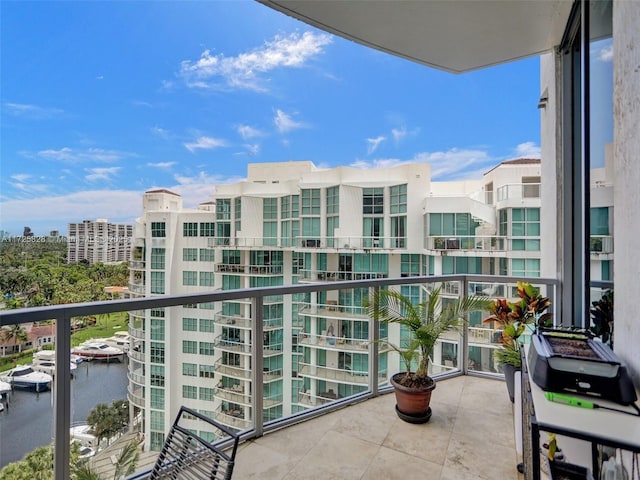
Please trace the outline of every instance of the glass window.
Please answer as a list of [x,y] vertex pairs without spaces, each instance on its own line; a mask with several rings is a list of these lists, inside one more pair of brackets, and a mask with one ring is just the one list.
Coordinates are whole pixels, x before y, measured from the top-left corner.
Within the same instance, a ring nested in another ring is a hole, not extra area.
[[215,275],[214,272],[209,272],[203,271],[205,272],[199,272],[199,277],[200,275],[199,282],[200,286],[214,286],[214,279]]
[[404,185],[399,185],[390,187],[390,213],[392,214],[407,213],[407,184],[402,184]]
[[151,323],[151,329],[150,336],[152,340],[156,340],[165,341],[165,322],[163,319],[159,319],[151,318],[150,325]]
[[199,235],[203,237],[210,237],[215,236],[215,223],[213,222],[201,222],[200,225],[200,231]]
[[156,386],[165,387],[165,369],[163,365],[151,365],[151,385]]
[[209,401],[214,401],[214,396],[215,391],[213,388],[201,387],[200,386],[199,393],[199,398],[200,400]]
[[590,208],[590,235],[609,235],[609,207],[600,207],[596,208]]
[[197,399],[197,387],[195,386],[187,385],[183,385],[182,388],[182,394],[183,398],[193,399]]
[[273,220],[278,218],[277,198],[263,198],[263,219],[269,219]]
[[204,261],[211,262],[215,261],[215,251],[214,249],[206,248],[202,248],[199,250],[200,260],[200,261]]
[[164,344],[159,342],[150,342],[150,355],[152,363],[157,363],[164,364],[164,357],[165,355]]
[[420,254],[401,254],[401,277],[420,276]]
[[326,211],[327,215],[337,215],[339,212],[339,185],[334,187],[330,187],[326,189]]
[[216,203],[216,220],[231,220],[231,199],[218,199]]
[[213,365],[200,365],[199,368],[199,376],[203,378],[214,378],[214,374],[215,368]]
[[214,355],[214,344],[211,342],[199,342],[199,351],[200,355]]
[[185,376],[197,376],[197,364],[191,363],[183,363],[182,366],[182,374]]
[[406,230],[407,216],[396,216],[391,218],[391,235],[393,243],[392,246],[394,248],[406,248]]
[[185,286],[192,286],[197,285],[198,276],[198,272],[194,271],[183,271],[183,280],[182,284]]
[[162,238],[166,237],[166,233],[165,229],[166,227],[165,222],[152,222],[151,225],[151,236],[157,238]]
[[182,349],[183,353],[190,353],[194,354],[198,352],[198,346],[196,341],[184,340],[183,340],[182,344],[183,348]]
[[183,223],[183,236],[186,237],[194,237],[198,235],[198,223],[196,222],[187,222]]
[[165,394],[164,389],[160,388],[151,388],[151,399],[150,397],[151,404],[151,408],[164,409],[165,407]]
[[320,189],[301,189],[302,215],[320,215]]
[[183,248],[183,261],[197,261],[198,257],[198,249],[196,248]]
[[214,332],[215,323],[214,320],[210,319],[200,319],[199,322],[199,331],[203,332],[207,332],[211,333]]
[[363,191],[363,214],[384,214],[384,188],[364,188]]
[[183,331],[197,331],[197,323],[198,323],[196,318],[183,317],[182,322],[183,323],[182,327]]
[[540,259],[528,259],[512,259],[512,276],[529,277],[540,277]]
[[151,248],[151,269],[165,269],[165,248]]
[[165,294],[165,273],[161,272],[151,271],[151,293],[160,294]]

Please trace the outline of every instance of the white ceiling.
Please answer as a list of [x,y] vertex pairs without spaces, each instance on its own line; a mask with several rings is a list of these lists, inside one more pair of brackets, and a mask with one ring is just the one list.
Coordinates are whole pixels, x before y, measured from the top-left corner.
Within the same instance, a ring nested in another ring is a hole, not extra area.
[[257,0],[268,6],[323,30],[380,50],[429,66],[451,72],[459,73],[546,52],[560,43],[572,6],[572,0]]

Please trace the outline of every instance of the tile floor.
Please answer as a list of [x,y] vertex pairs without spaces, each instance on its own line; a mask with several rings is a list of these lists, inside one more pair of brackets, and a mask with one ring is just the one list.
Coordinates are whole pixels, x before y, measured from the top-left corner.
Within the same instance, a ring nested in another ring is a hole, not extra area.
[[433,416],[427,425],[414,425],[401,421],[394,412],[395,399],[392,393],[266,435],[261,438],[240,445],[233,480],[263,479],[268,480],[328,480],[332,479],[383,480],[393,479],[456,480],[516,480],[523,477],[516,470],[517,460],[514,441],[512,405],[509,401],[504,382],[476,377],[462,376],[439,381],[432,397]]

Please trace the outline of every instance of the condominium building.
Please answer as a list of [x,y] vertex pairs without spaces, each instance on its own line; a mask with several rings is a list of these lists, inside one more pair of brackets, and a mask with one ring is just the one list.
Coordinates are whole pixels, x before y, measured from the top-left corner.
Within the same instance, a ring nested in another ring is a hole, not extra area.
[[95,221],[85,220],[79,223],[68,223],[68,232],[67,263],[75,263],[81,261],[87,261],[91,264],[99,262],[108,263],[124,262],[130,260],[131,242],[133,234],[133,226],[128,224],[117,224],[111,223],[106,219],[98,219]]
[[[142,216],[137,220],[131,263],[130,293],[141,296],[187,293],[346,280],[456,274],[486,274],[536,278],[556,276],[555,252],[542,249],[545,229],[552,229],[556,218],[541,218],[541,162],[537,159],[519,159],[503,162],[476,180],[433,182],[428,164],[418,163],[365,171],[348,167],[321,169],[309,161],[250,164],[246,181],[216,186],[214,200],[193,208],[183,208],[181,195],[162,189],[145,192]],[[251,333],[253,318],[250,301],[242,300],[131,312],[130,328],[135,343],[130,352],[129,398],[142,419],[151,450],[159,448],[171,419],[182,404],[204,412],[239,431],[252,426]],[[355,288],[264,298],[262,352],[264,358],[263,419],[271,420],[366,390],[369,380],[369,319],[362,305],[369,290]],[[479,311],[470,320],[469,366],[477,371],[498,372],[492,357],[496,336],[491,327],[482,324]],[[432,368],[444,372],[458,362],[458,337],[453,335],[438,342]],[[400,362],[382,349],[379,364],[379,382],[384,384]],[[473,286],[478,294],[508,295],[501,286],[479,281]],[[404,338],[405,332],[383,324],[378,336],[396,343]],[[404,286],[402,292],[422,299],[422,287]],[[445,293],[456,295],[457,284],[444,285]]]

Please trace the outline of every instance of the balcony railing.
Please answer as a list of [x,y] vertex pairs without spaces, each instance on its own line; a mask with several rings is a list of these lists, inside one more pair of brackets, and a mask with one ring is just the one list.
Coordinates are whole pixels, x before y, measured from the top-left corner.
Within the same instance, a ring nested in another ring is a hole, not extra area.
[[497,189],[497,200],[498,202],[511,199],[540,198],[540,193],[541,183],[525,183],[523,184],[507,184],[502,186]]
[[[404,285],[423,285],[447,283],[458,283],[460,292],[477,293],[501,284],[506,293],[513,293],[515,284],[520,278],[491,276],[452,275],[435,277],[418,277],[373,279],[222,291],[216,291],[175,296],[162,296],[40,307],[0,312],[0,326],[55,320],[56,330],[56,361],[57,369],[53,391],[54,444],[54,479],[61,480],[70,478],[69,458],[70,454],[71,393],[70,378],[71,325],[74,317],[134,311],[200,304],[220,305],[224,302],[247,301],[251,306],[251,338],[262,339],[265,331],[263,314],[266,298],[276,296],[296,296],[318,292],[345,292],[365,288],[371,289]],[[325,366],[307,361],[298,365],[298,376],[326,381],[328,391],[340,384],[353,385],[360,393],[343,398],[337,398],[329,405],[318,406],[289,416],[265,422],[263,415],[254,415],[250,418],[240,418],[228,411],[219,410],[217,415],[224,416],[225,422],[241,430],[243,439],[259,437],[267,432],[320,415],[348,404],[371,398],[388,388],[389,368],[379,365],[379,355],[384,348],[384,342],[380,342],[380,326],[371,318],[367,330],[369,337],[358,344],[350,344],[336,365],[344,364],[344,368]],[[263,412],[270,404],[264,397],[270,382],[281,381],[284,375],[282,368],[273,368],[266,362],[264,348],[250,349],[250,359],[243,354],[241,365],[226,365],[219,359],[214,365],[216,374],[238,379],[251,389],[251,404],[241,412]],[[470,350],[481,348],[495,348],[491,330],[475,326],[463,331],[462,336],[441,341],[458,343],[457,358],[451,360],[442,355],[433,363],[445,365],[440,370],[445,375],[466,374],[470,371],[491,376],[502,375],[489,365],[473,365]],[[149,408],[144,388],[137,383],[143,381],[143,377],[133,368],[127,396],[132,404],[142,409]],[[550,297],[553,305],[557,304],[557,280],[535,279],[545,295]],[[134,346],[128,354],[143,363],[145,355]],[[346,355],[357,355],[361,363],[359,368],[352,368]],[[327,319],[308,317],[315,331]],[[288,346],[284,344],[282,349],[307,348],[304,344]],[[293,350],[282,351],[284,355],[293,355]],[[316,307],[310,304],[304,307],[312,311]],[[328,344],[330,340],[327,335],[321,336]],[[322,310],[331,311],[328,305],[323,305]],[[327,350],[327,356],[339,354]],[[151,377],[144,379],[148,388]],[[150,334],[138,329],[137,334]],[[386,354],[390,359],[395,353]],[[433,375],[442,375],[434,370]]]

